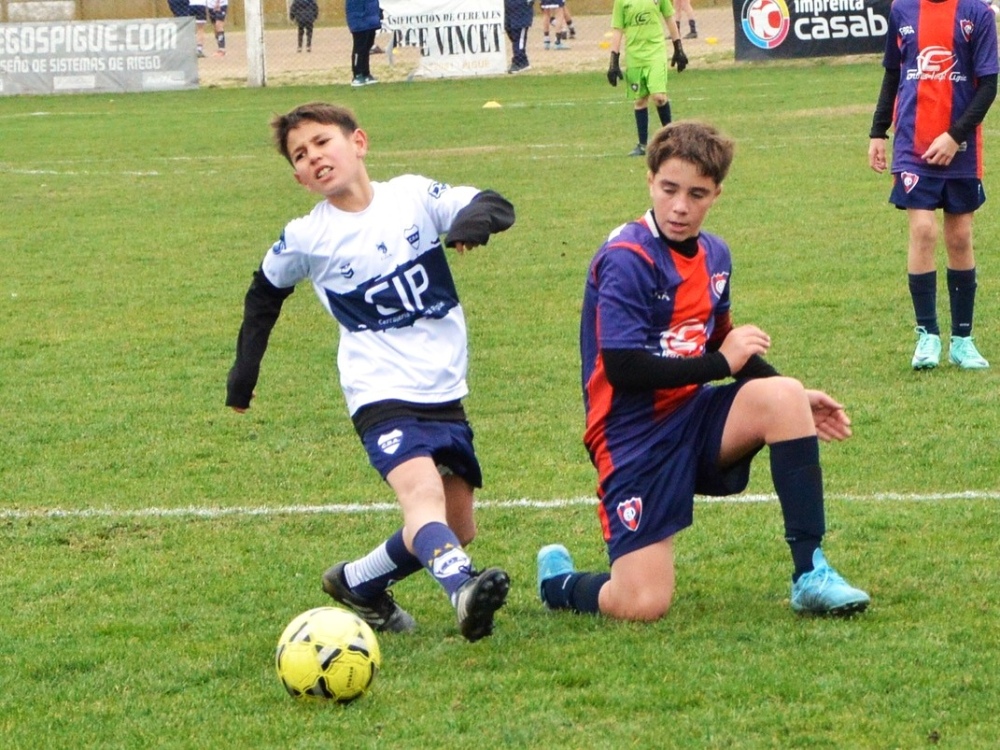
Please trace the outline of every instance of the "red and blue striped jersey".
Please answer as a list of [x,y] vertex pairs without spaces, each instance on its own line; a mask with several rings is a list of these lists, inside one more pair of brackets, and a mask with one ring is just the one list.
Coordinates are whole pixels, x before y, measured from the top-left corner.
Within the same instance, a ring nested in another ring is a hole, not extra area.
[[697,384],[649,391],[617,391],[607,380],[600,352],[604,349],[641,349],[662,357],[702,357],[719,319],[728,321],[731,260],[729,248],[721,238],[704,232],[698,236],[698,251],[691,259],[670,249],[657,228],[650,210],[642,218],[617,228],[595,255],[590,266],[584,296],[580,337],[583,394],[586,417],[585,443],[602,480],[615,467],[639,455],[657,425],[672,414],[703,386]]
[[900,70],[900,81],[895,104],[892,173],[907,171],[927,176],[966,178],[982,178],[982,125],[976,128],[948,166],[929,165],[920,158],[935,138],[945,132],[964,113],[973,97],[980,77],[999,73],[996,22],[992,9],[981,0],[894,0],[890,11],[884,68]]

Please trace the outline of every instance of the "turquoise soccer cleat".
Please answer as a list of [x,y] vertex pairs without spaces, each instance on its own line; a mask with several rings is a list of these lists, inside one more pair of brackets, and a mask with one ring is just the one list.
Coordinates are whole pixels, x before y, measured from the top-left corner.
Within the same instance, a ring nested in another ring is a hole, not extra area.
[[940,335],[928,333],[924,326],[917,326],[915,330],[918,335],[918,341],[911,362],[912,368],[916,370],[931,369],[938,366],[942,347]]
[[980,353],[977,349],[971,336],[967,337],[960,337],[952,336],[950,342],[949,358],[952,363],[964,369],[985,369],[989,368],[989,363]]
[[791,599],[791,607],[795,612],[804,613],[839,615],[850,615],[864,610],[870,604],[870,598],[867,593],[848,584],[827,562],[821,550],[817,548],[813,554],[813,570],[803,574],[792,584]]
[[564,576],[575,572],[574,564],[571,556],[566,547],[560,544],[551,544],[541,548],[537,554],[538,584],[538,594],[544,604],[548,605],[544,595],[543,586],[544,582],[558,576]]

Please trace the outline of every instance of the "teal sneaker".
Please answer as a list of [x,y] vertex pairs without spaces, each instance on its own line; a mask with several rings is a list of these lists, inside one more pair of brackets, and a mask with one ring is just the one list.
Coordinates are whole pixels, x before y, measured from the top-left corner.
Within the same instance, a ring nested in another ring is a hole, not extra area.
[[952,363],[964,369],[985,369],[989,368],[989,363],[980,353],[977,349],[971,336],[967,337],[960,337],[952,336],[950,342],[949,358]]
[[817,548],[813,554],[813,570],[803,574],[793,583],[791,593],[791,607],[795,612],[804,613],[839,615],[850,615],[864,610],[870,604],[870,598],[867,593],[851,586],[828,564],[821,550]]
[[543,583],[552,578],[573,573],[575,569],[572,558],[566,547],[560,544],[553,544],[542,547],[537,554],[538,584],[538,591],[541,601],[548,606],[543,589]]
[[916,370],[931,369],[938,366],[942,347],[940,335],[928,333],[924,326],[917,326],[915,330],[918,335],[918,341],[911,362],[912,368]]

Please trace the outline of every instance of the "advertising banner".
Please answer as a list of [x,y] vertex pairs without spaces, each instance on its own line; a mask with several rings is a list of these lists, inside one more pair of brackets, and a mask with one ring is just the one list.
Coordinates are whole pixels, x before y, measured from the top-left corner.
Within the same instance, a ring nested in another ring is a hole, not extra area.
[[379,0],[383,15],[383,27],[393,32],[393,44],[397,47],[417,47],[420,52],[420,63],[411,76],[436,77],[449,77],[503,74],[506,70],[506,36],[504,30],[503,0]]
[[81,22],[51,22],[0,24],[0,95],[65,93],[136,92],[198,88],[194,18],[174,19],[116,20]]
[[763,60],[877,53],[883,52],[888,25],[890,0],[787,0],[732,0],[735,31],[735,56],[737,60]]

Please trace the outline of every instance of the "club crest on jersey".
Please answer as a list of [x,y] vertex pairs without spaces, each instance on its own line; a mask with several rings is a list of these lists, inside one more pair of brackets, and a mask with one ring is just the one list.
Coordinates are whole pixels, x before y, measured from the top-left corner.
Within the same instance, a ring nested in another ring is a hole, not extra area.
[[400,429],[395,429],[390,432],[380,435],[377,442],[379,447],[385,454],[392,455],[396,453],[402,442],[403,434]]
[[415,225],[413,225],[406,229],[404,236],[407,242],[415,249],[419,248],[420,237],[419,228]]
[[434,198],[440,198],[443,193],[450,187],[447,183],[435,182],[428,187],[428,193]]
[[640,525],[642,510],[642,498],[637,496],[621,502],[617,505],[617,515],[624,526],[630,531],[636,531]]
[[710,282],[710,285],[713,293],[716,298],[721,297],[725,289],[729,276],[728,272],[720,272],[712,275]]
[[919,175],[905,171],[900,174],[904,190],[906,193],[910,193],[915,188],[919,181]]
[[974,23],[968,19],[961,19],[959,22],[960,29],[966,42],[970,41],[975,27]]

